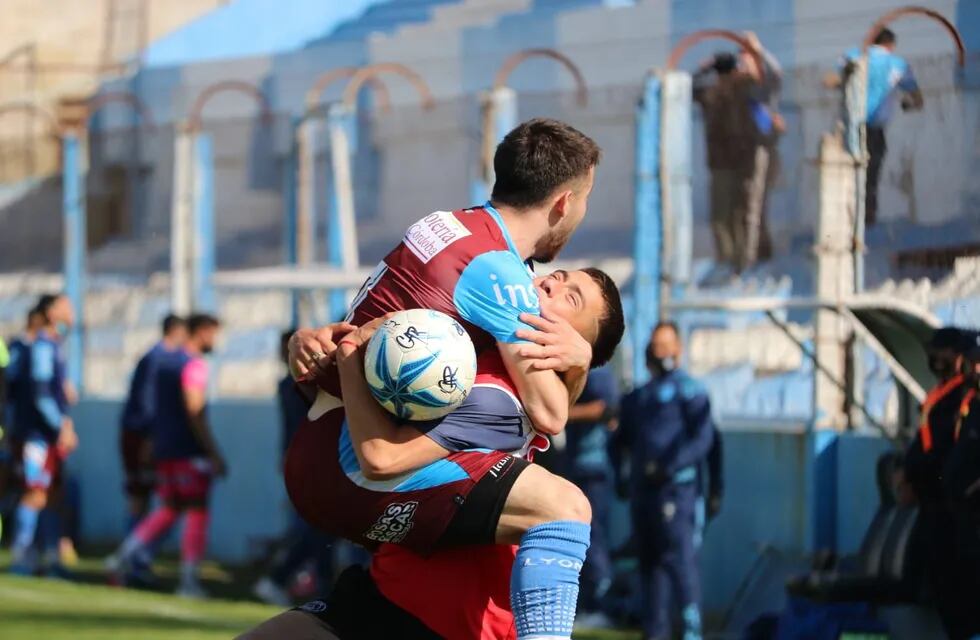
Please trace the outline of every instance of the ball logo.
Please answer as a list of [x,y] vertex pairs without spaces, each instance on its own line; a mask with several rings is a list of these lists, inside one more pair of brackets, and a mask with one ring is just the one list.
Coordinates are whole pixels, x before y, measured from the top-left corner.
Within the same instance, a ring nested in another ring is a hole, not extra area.
[[501,305],[508,305],[518,308],[532,308],[536,309],[540,306],[537,295],[532,284],[506,284],[502,286],[497,282],[498,278],[497,274],[490,274],[490,280],[493,282],[492,287],[497,303]]
[[425,342],[427,335],[425,332],[420,332],[415,326],[409,326],[402,334],[396,337],[396,341],[398,345],[405,349],[410,349],[414,347],[417,340]]
[[458,367],[445,366],[443,370],[442,378],[438,383],[440,390],[447,394],[452,394],[458,389]]

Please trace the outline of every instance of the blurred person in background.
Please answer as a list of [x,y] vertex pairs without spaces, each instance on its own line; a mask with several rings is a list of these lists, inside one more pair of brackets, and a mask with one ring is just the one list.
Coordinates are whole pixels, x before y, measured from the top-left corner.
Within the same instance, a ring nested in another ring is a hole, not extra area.
[[17,442],[15,427],[17,423],[14,408],[16,400],[24,398],[23,393],[17,386],[26,384],[23,373],[28,370],[24,363],[29,355],[29,346],[43,324],[43,316],[36,306],[30,309],[27,315],[24,332],[11,340],[7,348],[8,364],[4,370],[3,393],[6,399],[0,418],[0,425],[4,430],[0,437],[0,516],[10,516],[15,498],[12,491],[8,495],[8,489],[13,486],[13,481],[20,461],[14,458],[14,443]]
[[[698,467],[703,464],[712,445],[714,429],[709,400],[701,384],[679,368],[682,351],[678,327],[670,322],[661,322],[653,330],[647,352],[647,364],[653,379],[628,394],[622,399],[619,428],[614,432],[611,448],[619,495],[630,498],[633,532],[638,551],[642,601],[641,614],[644,637],[648,640],[670,638],[671,601],[680,609],[684,639],[691,640],[701,639],[700,582],[697,561],[697,531]],[[628,459],[629,477],[625,476],[624,458]]]
[[[276,555],[269,572],[254,585],[253,594],[265,603],[287,607],[291,601],[288,587],[298,571],[311,560],[315,569],[315,580],[320,589],[325,590],[333,577],[331,538],[317,530],[300,517],[290,505],[290,526],[285,538],[282,551]],[[288,366],[277,387],[277,396],[281,419],[280,470],[284,462],[285,455],[293,436],[309,410],[310,402],[302,393],[288,370],[289,341],[296,328],[281,333],[280,352],[282,362]]]
[[969,388],[962,368],[969,335],[956,327],[945,327],[935,331],[928,346],[929,366],[938,381],[929,392],[921,408],[919,428],[904,457],[904,474],[914,493],[920,507],[920,521],[926,545],[926,572],[933,599],[948,634],[953,638],[964,637],[963,630],[968,624],[970,605],[962,600],[959,583],[960,568],[955,516],[947,499],[943,484],[943,473],[957,439],[957,427]]
[[749,266],[758,262],[765,262],[772,258],[772,241],[768,223],[768,201],[769,193],[779,176],[781,165],[778,144],[786,129],[785,121],[778,109],[782,85],[782,69],[775,56],[764,47],[755,33],[748,31],[743,34],[751,49],[739,52],[738,69],[752,77],[755,81],[750,97],[750,106],[757,134],[757,145],[755,151],[755,161],[748,202],[746,227],[746,260]]
[[151,429],[156,475],[157,491],[161,504],[138,524],[106,563],[114,581],[121,583],[136,563],[149,563],[151,550],[158,540],[166,535],[181,516],[185,516],[181,548],[181,567],[177,595],[190,598],[205,598],[206,594],[199,581],[199,567],[206,550],[209,519],[209,497],[213,478],[227,475],[227,466],[212,434],[207,415],[208,365],[204,358],[213,350],[220,330],[219,319],[207,314],[193,314],[187,320],[187,339],[184,346],[160,361],[156,373],[156,410]]
[[[899,103],[903,111],[921,110],[924,105],[924,98],[908,62],[896,53],[897,37],[891,29],[883,28],[877,35],[868,50],[866,121],[866,142],[868,157],[865,193],[865,221],[867,225],[874,225],[877,219],[878,207],[878,193],[882,166],[887,149],[885,130],[894,113],[895,104]],[[846,52],[838,73],[829,75],[825,80],[825,85],[831,88],[842,87],[848,75],[855,71],[857,62],[862,54],[861,48],[855,47]]]
[[126,495],[129,519],[127,526],[127,533],[146,515],[153,486],[152,445],[150,431],[156,411],[156,374],[161,361],[177,352],[187,339],[187,326],[185,320],[169,313],[162,322],[162,338],[139,359],[132,375],[128,392],[120,419],[120,451],[125,477],[124,491]]
[[708,165],[710,172],[710,222],[715,244],[715,269],[706,280],[710,284],[720,284],[733,274],[739,274],[754,263],[758,250],[759,224],[764,193],[764,178],[768,165],[763,156],[764,146],[756,124],[759,103],[752,98],[758,79],[750,70],[740,68],[737,56],[728,52],[719,52],[700,66],[693,78],[694,100],[700,104],[703,112]]
[[950,589],[958,599],[960,615],[955,629],[946,628],[951,637],[976,637],[980,632],[980,612],[975,604],[976,594],[980,593],[980,332],[972,331],[966,337],[964,355],[964,382],[966,389],[954,433],[955,443],[943,470],[944,492],[953,512],[957,550],[955,582]]
[[[126,532],[131,533],[136,524],[147,515],[154,484],[152,446],[150,431],[156,411],[156,373],[161,362],[176,353],[183,345],[187,337],[187,328],[185,319],[169,313],[162,322],[162,338],[140,358],[131,377],[129,389],[120,419],[120,453],[124,474],[124,491],[126,496],[128,516]],[[136,563],[133,574],[128,581],[152,583],[153,579],[149,566]]]
[[40,531],[41,564],[45,573],[52,576],[67,576],[61,563],[60,528],[56,506],[61,479],[63,461],[78,445],[73,423],[68,415],[69,405],[66,389],[66,366],[62,349],[63,336],[74,321],[73,309],[66,295],[42,295],[36,308],[43,321],[30,342],[19,348],[17,382],[14,386],[14,459],[20,461],[25,488],[15,515],[15,532],[12,548],[11,572],[22,575],[32,575],[38,567],[33,553],[35,535]]
[[608,451],[609,432],[616,427],[615,414],[618,409],[619,397],[616,378],[611,366],[607,364],[589,372],[585,387],[577,402],[570,409],[566,437],[567,477],[581,489],[592,505],[592,522],[590,542],[582,572],[581,580],[579,614],[575,623],[586,628],[611,627],[611,622],[605,614],[605,597],[612,583],[613,572],[608,539],[609,506],[613,497],[612,472]]

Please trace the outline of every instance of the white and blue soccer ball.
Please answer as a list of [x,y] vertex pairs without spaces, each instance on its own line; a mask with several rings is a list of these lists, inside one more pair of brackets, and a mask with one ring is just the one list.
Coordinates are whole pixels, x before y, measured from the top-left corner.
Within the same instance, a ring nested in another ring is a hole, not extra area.
[[476,373],[476,358],[474,346],[467,332],[456,320],[441,312],[425,309],[414,309],[399,312],[384,322],[369,341],[365,356],[365,375],[370,390],[383,407],[399,418],[411,420],[432,420],[448,414],[462,403],[472,387]]

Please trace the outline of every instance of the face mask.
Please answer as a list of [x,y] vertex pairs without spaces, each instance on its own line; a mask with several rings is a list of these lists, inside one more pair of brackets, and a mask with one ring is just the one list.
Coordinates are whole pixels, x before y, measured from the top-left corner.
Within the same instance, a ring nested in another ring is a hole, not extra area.
[[205,355],[212,353],[214,348],[213,345],[205,345],[201,347],[201,353]]
[[67,335],[69,329],[69,325],[63,322],[58,322],[55,326],[56,332],[57,330],[58,335],[63,336]]
[[676,369],[676,361],[674,357],[670,356],[661,358],[656,356],[649,350],[647,353],[647,361],[650,369],[657,377],[662,376]]
[[934,354],[929,356],[928,361],[929,369],[938,377],[943,378],[947,378],[955,373],[955,362],[941,355]]

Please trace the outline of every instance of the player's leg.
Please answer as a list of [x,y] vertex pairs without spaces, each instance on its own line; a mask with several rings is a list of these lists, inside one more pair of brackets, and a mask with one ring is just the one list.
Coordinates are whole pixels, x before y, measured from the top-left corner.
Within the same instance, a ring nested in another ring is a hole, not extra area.
[[159,506],[140,521],[123,541],[117,551],[106,559],[106,566],[115,582],[122,582],[126,573],[134,567],[146,566],[150,564],[153,550],[158,542],[168,534],[179,517],[180,513],[177,502],[179,493],[179,480],[172,460],[157,464],[157,469]]
[[179,503],[183,508],[185,519],[183,534],[181,542],[181,561],[180,582],[177,591],[178,595],[194,598],[202,598],[207,596],[199,581],[199,569],[207,548],[207,535],[210,518],[209,501],[211,482],[210,468],[206,460],[186,460],[181,470],[182,479]]
[[15,515],[15,532],[11,549],[12,557],[11,572],[23,575],[30,575],[34,572],[33,547],[41,512],[46,508],[48,501],[48,492],[52,478],[47,463],[50,447],[47,443],[39,440],[29,440],[19,447],[26,490],[22,496]]
[[695,545],[696,525],[695,505],[697,496],[693,483],[671,486],[671,508],[665,508],[664,515],[668,549],[665,559],[664,565],[670,577],[673,599],[681,610],[681,619],[684,626],[683,640],[701,640],[702,635],[700,609],[700,579]]
[[535,465],[530,465],[517,479],[509,493],[497,527],[497,542],[519,544],[511,582],[511,602],[519,638],[571,638],[579,592],[579,579],[590,541],[591,507],[585,495],[574,484]]

